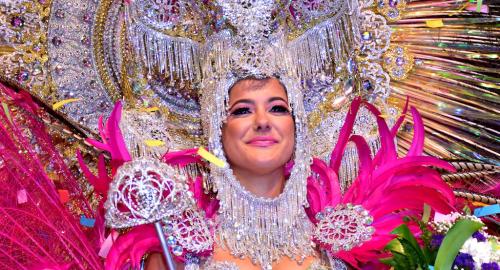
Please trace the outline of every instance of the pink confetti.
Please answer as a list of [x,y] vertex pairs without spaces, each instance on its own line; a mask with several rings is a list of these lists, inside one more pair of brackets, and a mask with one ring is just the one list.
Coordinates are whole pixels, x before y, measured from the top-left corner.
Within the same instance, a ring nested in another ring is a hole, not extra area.
[[18,204],[22,204],[27,202],[27,194],[25,189],[22,189],[17,192],[17,200]]
[[472,3],[469,3],[466,8],[466,10],[474,12],[489,13],[489,9],[488,5],[481,5],[479,10],[477,10],[477,5]]
[[106,258],[108,254],[110,249],[114,242],[117,238],[119,234],[117,231],[113,230],[111,232],[102,244],[99,252],[98,255],[103,258]]

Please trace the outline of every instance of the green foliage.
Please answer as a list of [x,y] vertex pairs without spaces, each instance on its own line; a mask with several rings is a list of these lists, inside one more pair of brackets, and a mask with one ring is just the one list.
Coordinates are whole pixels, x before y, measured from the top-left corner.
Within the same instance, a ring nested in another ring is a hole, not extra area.
[[409,218],[407,220],[411,219],[418,224],[422,233],[422,238],[424,242],[424,247],[420,246],[415,238],[406,224],[402,224],[391,232],[398,237],[391,241],[386,245],[385,250],[390,252],[392,257],[381,259],[381,262],[392,267],[396,270],[404,270],[413,269],[428,270],[430,265],[434,265],[436,270],[446,270],[451,269],[454,260],[464,243],[472,234],[483,226],[484,224],[466,219],[457,221],[447,233],[441,245],[437,251],[430,248],[432,233],[428,228],[425,221]]
[[443,240],[438,252],[435,263],[435,270],[444,270],[451,269],[454,260],[458,253],[460,249],[468,238],[470,238],[473,233],[481,228],[484,224],[467,219],[463,219],[456,222],[450,229]]
[[391,232],[392,233],[397,235],[398,237],[390,242],[384,249],[392,253],[392,257],[381,260],[382,263],[392,266],[395,270],[418,269],[428,269],[429,261],[431,259],[428,255],[428,252],[422,249],[406,224],[402,224]]

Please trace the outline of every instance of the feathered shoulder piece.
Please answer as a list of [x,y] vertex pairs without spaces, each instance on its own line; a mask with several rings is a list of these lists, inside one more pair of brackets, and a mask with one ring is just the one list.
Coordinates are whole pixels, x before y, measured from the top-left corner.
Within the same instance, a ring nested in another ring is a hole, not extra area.
[[[315,224],[314,241],[331,254],[349,263],[357,269],[361,265],[383,257],[382,251],[385,245],[396,236],[389,233],[403,222],[403,217],[410,215],[421,215],[425,203],[441,213],[448,213],[453,209],[454,197],[452,190],[430,166],[454,171],[453,167],[446,162],[433,157],[422,156],[424,133],[423,123],[417,110],[411,107],[411,113],[415,124],[412,145],[406,156],[399,158],[397,154],[394,139],[396,132],[403,121],[404,113],[393,128],[389,129],[379,111],[369,103],[364,104],[371,113],[376,116],[382,147],[372,159],[369,147],[364,139],[358,135],[350,136],[356,115],[363,102],[357,98],[352,104],[345,123],[340,133],[339,141],[332,153],[330,164],[315,158],[312,166],[313,174],[308,180],[308,199],[310,207],[306,209],[311,221]],[[353,184],[342,194],[338,180],[338,174],[342,154],[348,142],[352,142],[356,145],[359,156],[359,173]]]
[[[196,149],[191,149],[175,152],[168,152],[159,159],[143,156],[139,157],[129,151],[130,144],[126,140],[127,134],[121,130],[122,103],[117,103],[108,120],[104,123],[103,119],[99,118],[99,129],[101,136],[101,141],[89,139],[88,142],[96,147],[109,153],[111,157],[111,176],[109,176],[105,164],[103,155],[99,156],[98,174],[94,176],[79,154],[80,165],[85,175],[103,197],[99,212],[106,215],[107,226],[123,228],[128,227],[134,227],[119,234],[115,229],[110,229],[109,234],[114,240],[103,254],[106,258],[106,269],[121,269],[125,267],[139,268],[142,257],[149,252],[161,252],[160,244],[151,220],[161,219],[164,226],[164,230],[170,251],[177,260],[187,264],[196,263],[197,257],[209,255],[213,247],[213,237],[205,219],[212,217],[218,206],[217,202],[203,192],[203,162]],[[141,208],[142,199],[140,191],[141,187],[153,191],[161,190],[166,193],[163,197],[169,201],[161,204],[157,213],[150,216],[144,214],[147,209]],[[140,181],[132,181],[134,177],[142,173]],[[183,181],[173,182],[169,185],[171,178]],[[171,201],[179,205],[169,206]],[[184,199],[189,196],[189,200]]]

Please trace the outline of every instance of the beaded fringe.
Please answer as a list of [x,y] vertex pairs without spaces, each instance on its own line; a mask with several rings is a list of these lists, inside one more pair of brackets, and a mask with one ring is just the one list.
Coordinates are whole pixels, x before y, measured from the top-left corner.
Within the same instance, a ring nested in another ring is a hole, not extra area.
[[308,77],[322,70],[326,67],[342,63],[346,63],[352,53],[359,42],[360,35],[359,28],[359,13],[357,1],[342,1],[343,6],[336,16],[334,16],[308,30],[290,44],[291,55],[293,55],[294,65],[297,69],[297,73],[302,77]]

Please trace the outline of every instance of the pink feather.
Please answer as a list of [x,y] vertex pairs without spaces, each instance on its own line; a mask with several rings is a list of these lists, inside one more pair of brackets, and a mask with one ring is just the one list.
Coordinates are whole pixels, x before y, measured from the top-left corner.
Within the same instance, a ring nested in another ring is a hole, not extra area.
[[[454,169],[450,164],[433,157],[425,157],[421,156],[424,138],[422,121],[417,111],[411,107],[415,125],[415,131],[410,153],[406,157],[398,158],[394,141],[397,130],[403,121],[404,115],[398,119],[395,126],[390,130],[377,109],[371,104],[364,104],[371,113],[376,117],[381,143],[381,148],[372,161],[369,148],[365,140],[357,135],[350,136],[357,113],[362,103],[360,99],[355,99],[346,117],[345,123],[341,130],[337,144],[332,152],[330,163],[331,173],[321,166],[321,161],[315,161],[311,167],[312,171],[318,175],[318,179],[311,176],[308,180],[308,199],[310,207],[305,210],[312,222],[316,223],[315,216],[327,206],[335,206],[338,202],[362,205],[374,218],[372,225],[375,230],[371,240],[363,243],[349,251],[342,251],[334,254],[359,270],[361,266],[388,255],[381,251],[386,244],[396,236],[389,233],[396,227],[402,223],[405,215],[421,215],[424,204],[428,204],[438,211],[446,213],[453,210],[454,198],[452,191],[440,178],[439,174],[425,166],[432,166],[453,171]],[[338,194],[339,199],[330,201],[325,205],[322,196],[339,183],[337,176],[344,148],[349,141],[353,141],[358,151],[359,161],[359,171],[358,176],[343,196]],[[410,229],[416,233],[417,227],[412,225]],[[404,111],[406,112],[408,104],[407,100]],[[328,184],[334,180],[336,185]]]

